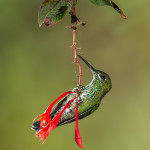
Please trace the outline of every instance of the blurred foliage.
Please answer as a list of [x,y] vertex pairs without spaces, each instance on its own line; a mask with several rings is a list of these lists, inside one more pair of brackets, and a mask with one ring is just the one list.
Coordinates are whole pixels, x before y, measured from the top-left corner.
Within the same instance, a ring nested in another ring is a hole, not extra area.
[[[67,14],[63,21],[51,28],[43,27],[39,29],[37,21],[37,13],[41,0],[35,2],[29,1],[10,0],[6,1],[2,0],[0,2],[1,11],[0,16],[0,77],[1,89],[0,98],[1,102],[0,109],[1,116],[0,131],[0,144],[2,150],[31,150],[35,149],[38,150],[59,149],[64,150],[79,149],[74,141],[74,123],[69,124],[58,128],[51,133],[43,146],[34,138],[34,131],[30,130],[33,118],[44,111],[49,104],[62,93],[75,87],[78,79],[75,75],[75,70],[78,71],[78,67],[73,62],[73,50],[68,47],[72,44],[72,31],[64,27],[70,26],[70,16]],[[149,7],[150,1],[146,0],[140,1],[135,1],[114,0],[120,6],[127,16],[128,20],[123,20],[114,10],[109,7],[98,7],[92,4],[88,1],[78,1],[77,9],[78,17],[88,24],[84,27],[77,28],[77,46],[82,48],[80,51],[87,60],[96,68],[104,71],[109,74],[112,80],[112,89],[103,100],[100,108],[92,115],[80,121],[79,122],[80,131],[83,138],[83,145],[86,150],[100,150],[98,149],[107,150],[146,150],[150,149],[150,145],[149,141],[150,137],[150,91],[150,53],[149,49],[150,29],[149,31],[150,22],[149,17],[150,11]],[[88,68],[83,63],[83,82],[85,86],[91,79],[91,74]]]

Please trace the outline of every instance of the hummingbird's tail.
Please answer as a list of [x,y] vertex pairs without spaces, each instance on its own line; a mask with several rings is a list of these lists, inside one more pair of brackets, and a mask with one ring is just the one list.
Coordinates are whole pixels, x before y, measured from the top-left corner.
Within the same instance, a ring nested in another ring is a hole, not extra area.
[[[40,125],[41,121],[37,121],[33,123],[31,127],[31,129],[36,131],[37,133],[40,129]],[[50,115],[51,119],[55,118],[54,117],[54,114],[52,112]]]
[[37,121],[33,123],[31,127],[31,129],[36,131],[37,133],[40,129],[40,121]]

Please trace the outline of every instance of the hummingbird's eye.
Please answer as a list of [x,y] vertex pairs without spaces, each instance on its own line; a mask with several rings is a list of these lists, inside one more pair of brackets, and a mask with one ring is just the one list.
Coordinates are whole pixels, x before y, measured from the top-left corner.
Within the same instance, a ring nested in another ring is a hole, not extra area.
[[106,79],[104,75],[102,75],[100,76],[102,80],[105,80]]

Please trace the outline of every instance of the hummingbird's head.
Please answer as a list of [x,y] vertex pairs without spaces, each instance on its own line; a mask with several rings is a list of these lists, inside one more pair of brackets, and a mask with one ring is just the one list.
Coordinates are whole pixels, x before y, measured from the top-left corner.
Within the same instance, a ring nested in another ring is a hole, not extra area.
[[103,90],[103,91],[105,95],[111,88],[112,87],[111,83],[111,79],[110,79],[109,75],[102,71],[96,69],[91,66],[84,58],[79,55],[78,56],[79,58],[85,62],[92,72],[93,74],[94,79],[95,79],[99,80],[100,86]]
[[111,84],[111,80],[108,74],[106,74],[106,73],[99,70],[96,70],[95,68],[95,73],[94,71],[93,75],[98,77],[100,81],[101,86],[104,92],[105,93],[106,93],[111,89],[112,85]]

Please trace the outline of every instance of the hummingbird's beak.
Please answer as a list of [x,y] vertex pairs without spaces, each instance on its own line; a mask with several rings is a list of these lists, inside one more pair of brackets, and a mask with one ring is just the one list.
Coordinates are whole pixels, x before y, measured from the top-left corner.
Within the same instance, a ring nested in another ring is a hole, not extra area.
[[92,72],[95,72],[95,70],[84,58],[79,55],[78,56],[81,60],[85,62],[86,65],[90,68]]

